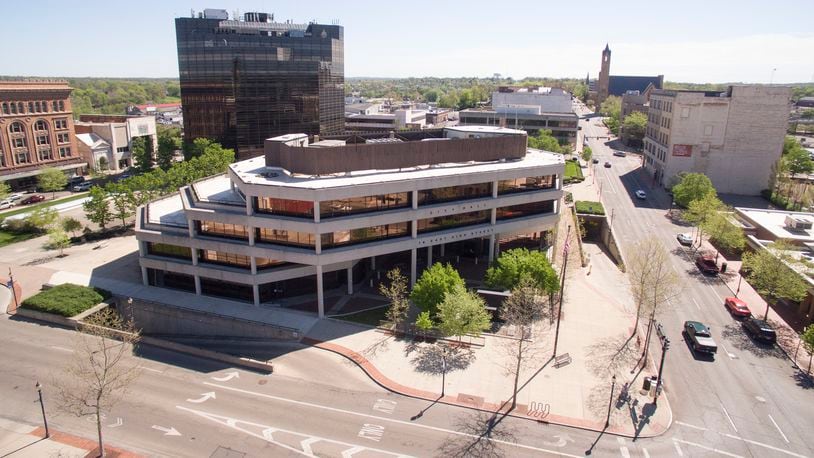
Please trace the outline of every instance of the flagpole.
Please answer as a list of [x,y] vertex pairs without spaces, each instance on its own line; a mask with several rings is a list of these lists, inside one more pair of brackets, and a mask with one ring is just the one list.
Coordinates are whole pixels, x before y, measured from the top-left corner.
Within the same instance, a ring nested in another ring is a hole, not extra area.
[[569,223],[566,235],[565,242],[563,249],[563,256],[564,260],[562,273],[559,304],[557,310],[557,318],[553,354],[552,358],[556,358],[557,352],[558,340],[561,317],[561,311],[563,302],[565,278],[568,260],[569,244],[571,226]]

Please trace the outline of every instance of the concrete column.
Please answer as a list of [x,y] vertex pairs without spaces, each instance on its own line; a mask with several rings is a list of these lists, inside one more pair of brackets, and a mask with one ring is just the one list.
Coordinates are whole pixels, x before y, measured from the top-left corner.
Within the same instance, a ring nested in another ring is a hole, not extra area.
[[415,190],[413,191],[412,192],[412,199],[411,197],[412,203],[412,207],[413,209],[417,209],[418,207],[418,192],[419,191]]
[[139,251],[139,257],[143,257],[147,255],[147,243],[149,242],[142,241],[138,241]]
[[319,224],[320,220],[320,208],[319,201],[314,201],[314,211],[313,209],[314,217],[314,222]]
[[496,213],[497,209],[495,208],[494,208],[490,210],[491,214],[490,216],[491,220],[491,224],[494,225],[496,224]]
[[246,215],[250,216],[252,215],[254,210],[253,207],[253,197],[247,195],[246,198]]
[[492,182],[492,196],[493,198],[497,198],[498,196],[498,186],[499,182],[497,180]]
[[347,294],[352,296],[353,292],[353,267],[348,267],[347,270]]
[[433,248],[434,247],[431,246],[427,247],[427,268],[431,267],[432,263],[432,253]]
[[323,270],[321,265],[316,265],[316,281],[318,309],[318,314],[319,318],[324,318],[325,315],[324,310],[324,303],[323,280]]
[[445,245],[443,242],[440,246],[440,256],[443,257],[445,256]]
[[195,291],[196,295],[202,295],[202,291],[200,277],[197,275],[194,276]]
[[256,232],[254,227],[247,226],[248,240],[248,242],[250,246],[254,246],[255,244],[255,238]]
[[489,263],[492,263],[494,259],[496,237],[493,233],[489,238],[489,248],[488,259]]
[[250,267],[252,275],[256,275],[257,273],[257,265],[256,258],[253,256],[251,256],[250,259]]
[[494,255],[495,257],[499,257],[500,253],[500,246],[499,244],[500,234],[494,234],[495,239],[494,250]]
[[320,253],[321,255],[321,236],[318,232],[314,234],[315,240],[315,253],[319,255]]
[[256,285],[253,285],[253,301],[255,306],[260,306],[260,302],[259,285],[254,284]]
[[410,282],[410,286],[412,287],[416,284],[417,270],[417,249],[412,247],[411,252],[411,265]]
[[192,249],[191,247],[191,256],[192,264],[194,265],[198,265],[199,259],[198,253],[198,249],[193,247]]
[[375,271],[376,269],[376,258],[375,256],[371,256],[371,270]]
[[141,266],[142,279],[144,287],[145,286],[149,286],[148,270],[147,267]]
[[195,221],[192,219],[188,219],[188,225],[189,237],[194,239],[196,230],[195,229]]

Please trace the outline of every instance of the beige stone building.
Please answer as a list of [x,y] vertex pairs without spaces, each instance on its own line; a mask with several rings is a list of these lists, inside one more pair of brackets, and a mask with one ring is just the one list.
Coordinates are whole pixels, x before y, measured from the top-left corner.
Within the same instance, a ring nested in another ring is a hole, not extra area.
[[648,115],[648,125],[644,143],[644,165],[656,182],[667,187],[675,183],[674,177],[681,172],[703,173],[709,177],[719,193],[757,195],[768,186],[772,168],[781,155],[787,124],[791,91],[789,87],[758,85],[735,85],[722,92],[656,90],[651,94]]

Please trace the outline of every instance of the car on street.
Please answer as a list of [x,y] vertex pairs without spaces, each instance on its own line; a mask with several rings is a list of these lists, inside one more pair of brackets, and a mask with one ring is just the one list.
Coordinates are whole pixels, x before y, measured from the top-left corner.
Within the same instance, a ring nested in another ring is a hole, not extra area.
[[610,168],[611,167],[611,163],[606,161],[604,164],[605,169],[606,168]]
[[773,344],[776,340],[776,332],[770,324],[763,320],[751,316],[742,321],[742,326],[745,332],[755,339],[763,342]]
[[93,185],[93,183],[89,181],[85,181],[73,186],[72,190],[75,192],[79,192],[86,191],[90,190]]
[[5,199],[7,200],[0,201],[0,210],[4,209],[8,209],[12,207],[13,205],[13,201],[9,199]]
[[694,241],[693,238],[692,234],[688,233],[681,233],[676,235],[676,237],[678,241],[681,245],[690,246],[692,245]]
[[700,271],[705,275],[716,276],[719,274],[720,270],[713,256],[702,255],[697,257],[695,262]]
[[645,200],[647,197],[647,195],[645,191],[643,190],[637,190],[635,193],[636,197],[641,200]]
[[85,181],[83,176],[73,176],[68,179],[67,186],[70,187],[78,184],[84,181]]
[[621,157],[625,157],[626,155],[626,153],[624,151],[614,150],[613,155],[616,156]]
[[751,312],[746,303],[742,300],[736,297],[726,297],[724,301],[724,305],[732,316],[739,317],[747,317],[751,316]]
[[8,195],[6,199],[7,200],[16,201],[21,199],[25,196],[24,195],[23,193],[11,193],[13,194]]
[[686,321],[684,324],[684,333],[688,341],[693,352],[698,353],[706,354],[713,357],[717,351],[717,345],[710,333],[709,328],[702,323],[697,321]]
[[599,163],[599,160],[597,158],[593,158],[592,161],[593,164],[595,164]]
[[21,205],[27,205],[44,201],[45,200],[45,196],[41,194],[35,194],[21,201]]

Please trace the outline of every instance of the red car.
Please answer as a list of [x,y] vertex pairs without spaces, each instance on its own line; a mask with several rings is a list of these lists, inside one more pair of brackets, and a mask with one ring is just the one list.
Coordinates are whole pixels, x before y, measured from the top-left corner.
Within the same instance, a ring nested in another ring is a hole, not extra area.
[[695,263],[701,272],[705,275],[717,276],[720,271],[717,265],[714,257],[708,256],[698,256]]
[[726,297],[724,304],[726,308],[727,308],[731,315],[738,317],[748,317],[752,314],[746,303],[738,298],[734,297]]
[[40,194],[36,194],[24,199],[21,203],[22,205],[26,205],[41,202],[45,200],[45,196]]

